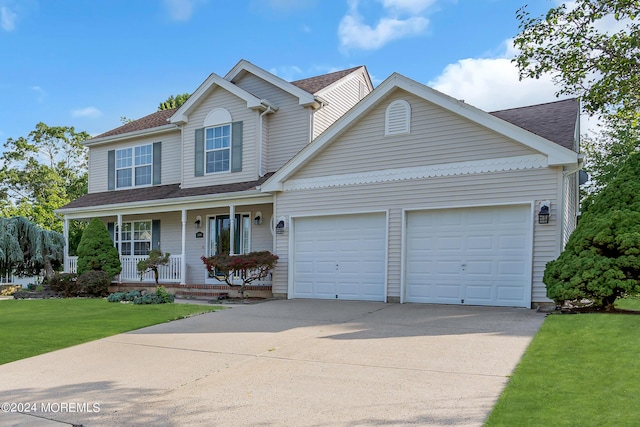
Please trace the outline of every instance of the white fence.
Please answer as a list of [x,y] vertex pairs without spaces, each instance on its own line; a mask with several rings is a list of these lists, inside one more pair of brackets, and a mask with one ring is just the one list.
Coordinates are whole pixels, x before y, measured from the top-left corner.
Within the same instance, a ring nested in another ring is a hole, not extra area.
[[[168,264],[159,267],[158,271],[159,275],[158,279],[160,283],[180,283],[181,279],[181,264],[182,256],[171,255]],[[137,265],[140,260],[145,260],[149,256],[121,256],[122,272],[116,280],[122,282],[140,281],[141,277],[137,269]],[[77,272],[77,257],[68,257],[68,272],[73,273]],[[155,282],[153,271],[148,271],[142,275],[142,281],[147,282]]]

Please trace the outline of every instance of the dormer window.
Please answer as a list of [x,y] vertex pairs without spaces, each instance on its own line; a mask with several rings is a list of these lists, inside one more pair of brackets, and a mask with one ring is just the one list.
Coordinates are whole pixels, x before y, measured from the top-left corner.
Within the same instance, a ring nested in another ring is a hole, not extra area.
[[205,153],[206,173],[230,172],[231,148],[231,124],[219,125],[221,126],[210,127],[205,129]]
[[134,186],[140,186],[151,185],[153,173],[152,169],[153,155],[153,148],[151,143],[146,145],[116,150],[115,149],[116,184],[117,188],[122,188]]
[[410,133],[411,108],[409,103],[404,100],[395,100],[389,104],[386,110],[385,117],[385,135],[407,134]]

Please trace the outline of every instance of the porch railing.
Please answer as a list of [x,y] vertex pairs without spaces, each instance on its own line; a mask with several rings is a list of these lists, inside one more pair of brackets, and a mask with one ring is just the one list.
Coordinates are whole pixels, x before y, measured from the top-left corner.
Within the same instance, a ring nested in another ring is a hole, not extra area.
[[[181,280],[181,265],[182,255],[171,255],[167,265],[160,266],[158,270],[160,283],[179,283]],[[137,263],[141,260],[147,259],[147,256],[121,256],[122,271],[116,281],[123,282],[140,281],[140,276],[137,270]],[[73,273],[77,272],[77,257],[68,257],[68,272]],[[154,273],[150,271],[142,275],[142,282],[155,282]]]

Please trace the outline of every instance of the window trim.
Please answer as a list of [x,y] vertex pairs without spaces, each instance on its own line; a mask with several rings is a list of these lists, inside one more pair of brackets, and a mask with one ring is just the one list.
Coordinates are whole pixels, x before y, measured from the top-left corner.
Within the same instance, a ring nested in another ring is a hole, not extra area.
[[[232,121],[227,123],[222,123],[206,127],[203,129],[204,139],[204,153],[203,157],[204,167],[204,174],[209,175],[231,173],[232,171],[233,135],[233,130]],[[207,131],[210,129],[222,128],[227,126],[229,130],[228,141],[228,147],[219,148],[207,149]],[[227,170],[209,172],[207,166],[207,154],[215,152],[221,152],[226,149],[229,153],[228,166]]]
[[[114,150],[114,169],[115,181],[114,186],[116,190],[146,187],[153,186],[154,174],[154,143],[147,143],[138,145],[125,147]],[[148,184],[136,184],[136,168],[149,167],[150,171],[150,179]],[[151,160],[150,163],[140,164],[142,165],[136,165],[136,150],[143,147],[148,147],[150,151],[144,155],[145,157],[150,156]],[[130,150],[132,154],[128,157],[131,159],[131,166],[125,167],[118,167],[118,153],[126,150]],[[131,185],[125,186],[120,186],[118,179],[118,172],[122,170],[131,170]]]
[[[114,224],[114,243],[120,256],[148,256],[151,250],[153,250],[153,220],[149,219],[147,220],[123,221],[122,223],[123,229],[125,224],[129,224],[130,228],[131,238],[128,240],[123,240],[122,243],[130,243],[130,253],[126,254],[122,253],[121,241],[120,240],[121,234],[116,221]],[[134,238],[135,234],[135,223],[149,223],[149,240],[137,240]],[[135,254],[135,242],[149,242],[149,251],[145,254]]]

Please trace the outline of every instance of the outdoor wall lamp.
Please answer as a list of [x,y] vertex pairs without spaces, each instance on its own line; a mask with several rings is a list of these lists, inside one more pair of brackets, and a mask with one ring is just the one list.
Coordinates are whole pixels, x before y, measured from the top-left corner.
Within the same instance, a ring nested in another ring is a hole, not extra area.
[[194,224],[196,229],[199,229],[201,225],[201,216],[197,216],[195,221]]
[[254,225],[260,225],[262,222],[262,213],[263,212],[259,211],[257,212],[256,213],[253,221],[254,223]]
[[550,215],[550,202],[548,201],[543,201],[541,202],[540,203],[540,210],[538,214],[538,220],[539,224],[547,224],[549,223]]
[[276,231],[276,234],[283,234],[286,228],[286,217],[282,216],[280,217],[279,217],[275,227]]

